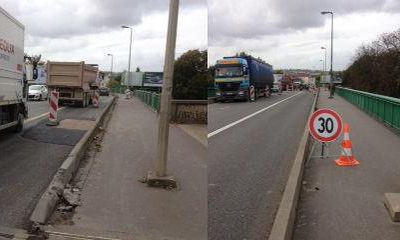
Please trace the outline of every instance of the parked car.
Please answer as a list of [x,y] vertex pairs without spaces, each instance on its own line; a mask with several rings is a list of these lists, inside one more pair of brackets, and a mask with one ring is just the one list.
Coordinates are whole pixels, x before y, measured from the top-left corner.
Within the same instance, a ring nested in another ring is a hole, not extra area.
[[31,85],[30,87],[29,85],[28,95],[28,99],[31,100],[36,100],[40,101],[43,100],[47,100],[48,98],[48,90],[46,86],[44,85]]
[[107,87],[100,87],[98,90],[100,96],[109,96],[110,92],[110,89]]

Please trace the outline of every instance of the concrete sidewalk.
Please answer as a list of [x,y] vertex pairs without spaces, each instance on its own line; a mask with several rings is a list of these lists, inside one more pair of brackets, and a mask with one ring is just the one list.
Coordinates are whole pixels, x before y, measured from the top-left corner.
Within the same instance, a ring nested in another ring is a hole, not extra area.
[[[321,90],[318,106],[320,108],[326,107],[337,111],[350,126],[350,138],[353,143],[353,152],[361,165],[349,167],[339,167],[333,161],[339,157],[319,158],[314,156],[306,163],[294,235],[295,240],[352,240],[356,239],[371,240],[395,240],[400,239],[400,224],[392,222],[383,204],[384,192],[400,192],[400,137],[387,128],[380,122],[371,117],[336,94],[335,99],[328,99],[328,91]],[[339,155],[341,139],[337,142],[329,145],[330,155]],[[314,144],[315,148],[312,155],[320,155],[321,151],[320,144]]]
[[[173,239],[188,239],[199,240],[207,239],[207,184],[206,161],[206,146],[175,125],[171,125],[170,136],[168,172],[177,178],[179,186],[177,190],[153,189],[138,181],[150,170],[154,170],[157,140],[158,119],[157,114],[151,111],[138,100],[119,98],[109,123],[102,143],[101,152],[97,153],[94,159],[94,163],[82,192],[82,206],[76,208],[71,221],[53,223],[49,230],[55,232],[60,232],[82,236],[98,236],[123,239],[144,239],[148,240]],[[70,239],[68,238],[58,238],[53,236],[53,239]]]

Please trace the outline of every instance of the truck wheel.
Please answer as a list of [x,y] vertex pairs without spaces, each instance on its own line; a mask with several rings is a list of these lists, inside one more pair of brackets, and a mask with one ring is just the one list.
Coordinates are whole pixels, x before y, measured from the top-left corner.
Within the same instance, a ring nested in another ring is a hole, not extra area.
[[249,100],[253,102],[256,100],[256,93],[255,89],[253,85],[251,85],[249,89]]
[[22,113],[19,113],[18,116],[18,124],[14,127],[13,131],[17,133],[21,132],[23,129],[24,121],[24,117]]

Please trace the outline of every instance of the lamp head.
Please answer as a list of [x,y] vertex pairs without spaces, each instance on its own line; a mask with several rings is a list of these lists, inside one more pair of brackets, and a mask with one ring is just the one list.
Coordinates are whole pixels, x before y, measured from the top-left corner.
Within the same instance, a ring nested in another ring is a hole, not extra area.
[[329,14],[334,14],[330,11],[322,11],[321,13],[322,15]]
[[122,26],[120,27],[122,28],[131,28],[129,27],[124,25]]

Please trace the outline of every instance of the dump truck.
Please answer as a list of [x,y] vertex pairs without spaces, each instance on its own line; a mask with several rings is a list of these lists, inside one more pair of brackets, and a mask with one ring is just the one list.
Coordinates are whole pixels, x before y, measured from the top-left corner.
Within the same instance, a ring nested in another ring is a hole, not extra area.
[[0,7],[0,130],[8,128],[12,128],[17,132],[21,131],[23,128],[24,119],[28,117],[28,113],[24,96],[24,81],[23,77],[24,55],[24,27],[21,23]]
[[98,68],[95,66],[87,64],[84,62],[55,62],[47,61],[47,85],[49,89],[49,92],[54,91],[59,92],[59,105],[70,104],[82,107],[85,107],[92,103],[92,97],[94,94],[98,87]]
[[260,96],[269,97],[273,86],[273,69],[271,65],[259,59],[254,58],[250,56],[236,56],[234,57],[225,57],[222,59],[217,61],[215,67],[215,73],[216,99],[217,101],[232,100],[246,100],[255,101]]

